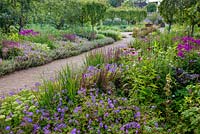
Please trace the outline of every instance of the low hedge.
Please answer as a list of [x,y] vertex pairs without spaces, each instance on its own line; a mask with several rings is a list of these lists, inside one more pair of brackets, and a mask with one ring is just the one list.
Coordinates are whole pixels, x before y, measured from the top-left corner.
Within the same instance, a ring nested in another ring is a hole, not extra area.
[[100,31],[97,33],[101,34],[105,35],[105,36],[113,38],[115,41],[123,39],[122,38],[122,36],[120,32],[118,32],[111,30],[108,30],[104,31]]
[[107,37],[103,39],[101,39],[95,40],[88,43],[78,45],[74,47],[75,46],[69,47],[62,47],[52,50],[48,53],[37,54],[33,54],[31,57],[27,57],[23,56],[10,60],[2,60],[4,61],[0,63],[0,77],[9,73],[11,73],[15,71],[25,69],[42,65],[52,62],[54,60],[66,58],[68,57],[77,55],[83,52],[89,51],[89,50],[104,46],[110,44],[114,42],[114,39]]

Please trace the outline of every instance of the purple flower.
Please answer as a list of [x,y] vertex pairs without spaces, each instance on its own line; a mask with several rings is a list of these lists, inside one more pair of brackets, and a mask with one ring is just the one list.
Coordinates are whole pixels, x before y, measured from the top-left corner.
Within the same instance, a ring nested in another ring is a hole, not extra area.
[[135,113],[134,118],[140,118],[141,115],[140,112],[136,112],[136,115]]
[[87,70],[90,72],[97,70],[97,68],[93,66],[89,66]]
[[11,128],[10,126],[6,126],[5,130],[9,131]]
[[101,121],[99,125],[102,129],[103,126],[103,123]]
[[33,112],[28,112],[27,115],[29,116],[33,116]]
[[23,103],[18,99],[16,99],[16,102],[19,104]]
[[108,126],[106,125],[103,126],[105,127],[103,128],[108,129]]
[[78,90],[78,94],[81,94],[86,95],[86,89],[84,88],[82,88]]
[[134,109],[137,111],[141,110],[140,109],[139,107],[135,106],[134,105]]
[[86,118],[89,118],[89,114],[86,114]]
[[159,126],[157,122],[155,124],[156,129],[157,127],[158,129],[158,125]]
[[30,123],[32,123],[32,119],[30,118],[29,117],[27,121]]
[[23,130],[19,130],[18,129],[17,134],[23,134],[25,132]]
[[41,83],[37,82],[35,84],[36,88],[37,87],[41,86]]
[[81,106],[79,106],[75,108],[73,112],[76,113],[77,113],[81,110]]
[[71,134],[76,134],[77,129],[75,127],[71,132]]
[[[122,126],[122,128],[130,129],[131,128],[140,128],[140,124],[136,122],[130,122]],[[121,130],[121,129],[120,128],[120,130]]]
[[[32,121],[32,119],[28,117],[25,116],[23,119],[26,123],[27,122],[31,123]],[[22,123],[23,125],[23,122]]]
[[179,51],[177,55],[182,58],[184,57],[184,53],[181,51]]
[[10,92],[9,93],[10,96],[12,96],[16,94],[12,91]]
[[115,113],[119,113],[120,112],[119,108],[118,110],[115,110]]
[[123,131],[126,129],[123,127],[121,127],[120,130]]
[[96,101],[96,99],[94,95],[92,95],[92,102],[95,103]]
[[34,124],[33,127],[34,131],[36,131],[40,128],[38,124]]
[[47,129],[43,129],[44,133],[45,134],[51,134],[51,131]]
[[108,112],[103,115],[106,117],[109,115]]

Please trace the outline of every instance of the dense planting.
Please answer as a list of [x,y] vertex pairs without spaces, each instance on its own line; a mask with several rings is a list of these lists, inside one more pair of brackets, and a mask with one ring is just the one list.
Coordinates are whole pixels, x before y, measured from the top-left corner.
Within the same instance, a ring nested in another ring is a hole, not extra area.
[[[109,50],[108,52],[94,53],[87,56],[84,69],[74,72],[68,67],[61,72],[56,79],[48,81],[42,84],[36,83],[36,87],[32,92],[28,90],[23,90],[19,94],[6,97],[1,103],[0,119],[2,123],[0,126],[3,133],[29,133],[31,132],[38,133],[107,133],[193,133],[197,134],[200,132],[199,119],[199,104],[200,100],[199,69],[200,64],[199,51],[199,39],[195,39],[191,37],[178,37],[173,34],[150,35],[144,39],[138,39],[127,48],[121,48],[118,50]],[[183,56],[178,53],[184,52]]]
[[66,66],[58,73],[56,77],[45,80],[41,83],[36,83],[32,89],[22,89],[17,93],[11,92],[6,96],[0,96],[0,134],[26,134],[30,133],[37,134],[127,134],[200,134],[200,37],[199,33],[200,3],[198,0],[162,0],[159,7],[155,4],[149,3],[145,0],[67,0],[45,0],[41,1],[33,0],[0,0],[0,77],[4,75],[15,71],[45,64],[55,60],[75,55],[100,47],[107,45],[124,38],[120,32],[127,31],[132,32],[133,41],[129,43],[127,47],[124,47],[88,53],[82,66],[74,68]]

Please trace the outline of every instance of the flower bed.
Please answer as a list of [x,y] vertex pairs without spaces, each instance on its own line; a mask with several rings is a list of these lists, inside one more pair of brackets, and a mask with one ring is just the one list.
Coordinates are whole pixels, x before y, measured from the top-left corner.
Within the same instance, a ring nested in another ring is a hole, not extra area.
[[[107,52],[93,53],[86,57],[85,67],[79,71],[72,71],[67,67],[59,73],[58,77],[54,80],[45,81],[43,84],[36,83],[36,88],[31,91],[27,90],[23,90],[18,94],[6,97],[1,101],[0,120],[0,130],[4,133],[69,133],[73,134],[86,133],[114,133],[118,134],[125,133],[158,133],[162,134],[177,133],[192,133],[196,134],[200,133],[199,122],[200,115],[199,111],[200,97],[199,99],[200,87],[199,80],[200,76],[198,67],[200,66],[199,45],[197,39],[192,39],[195,43],[195,51],[184,51],[184,57],[179,57],[177,49],[182,41],[174,38],[173,34],[162,34],[158,37],[145,40],[139,40],[135,42],[128,48],[123,48],[116,50],[111,50]],[[193,55],[188,63],[187,56],[194,53],[198,53]]]
[[[56,41],[60,37],[48,36],[32,30],[23,30],[18,34],[20,35],[15,35],[15,40],[17,40],[18,41],[3,40],[0,46],[0,76],[2,76],[6,74],[11,73],[17,70],[25,69],[31,67],[33,67],[45,64],[57,59],[66,58],[72,56],[77,55],[83,52],[88,51],[92,49],[104,46],[110,44],[111,44],[115,41],[111,38],[107,37],[101,39],[97,39],[92,41],[87,41],[87,39],[83,39],[73,34],[65,34],[63,35],[63,39],[68,42],[61,43],[57,41]],[[12,35],[7,39],[13,39]]]

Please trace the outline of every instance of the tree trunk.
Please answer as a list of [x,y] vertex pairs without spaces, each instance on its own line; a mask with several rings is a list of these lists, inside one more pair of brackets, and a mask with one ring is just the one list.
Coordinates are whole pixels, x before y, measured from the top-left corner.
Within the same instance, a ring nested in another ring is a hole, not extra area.
[[22,20],[23,22],[22,17],[21,15],[19,22],[19,33],[22,29],[23,27],[23,23]]
[[168,32],[170,33],[172,25],[171,21],[169,24]]
[[92,33],[91,37],[92,35],[92,40],[94,40],[95,36],[94,38],[95,34],[94,29],[94,25],[92,25]]
[[195,25],[193,24],[192,24],[191,31],[191,35],[192,37],[194,33],[194,29]]

